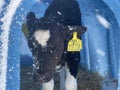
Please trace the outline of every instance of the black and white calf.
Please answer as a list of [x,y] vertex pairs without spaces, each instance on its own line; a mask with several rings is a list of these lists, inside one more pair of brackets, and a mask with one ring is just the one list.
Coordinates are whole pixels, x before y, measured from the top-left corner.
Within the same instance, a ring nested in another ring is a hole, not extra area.
[[42,88],[43,86],[43,90],[53,90],[54,85],[53,76],[54,73],[56,68],[59,69],[63,66],[67,65],[66,66],[66,82],[65,84],[66,90],[77,90],[77,83],[76,81],[77,71],[80,59],[80,53],[78,52],[67,52],[67,44],[68,42],[72,37],[73,32],[75,31],[79,34],[78,35],[80,39],[82,35],[86,30],[86,28],[82,26],[81,25],[81,16],[79,6],[76,0],[54,0],[49,6],[46,11],[43,18],[37,19],[39,18],[36,18],[34,13],[33,12],[29,12],[27,16],[27,24],[29,32],[28,43],[30,49],[31,49],[34,59],[35,63],[34,68],[34,74],[33,76],[35,81],[37,81],[43,83]]

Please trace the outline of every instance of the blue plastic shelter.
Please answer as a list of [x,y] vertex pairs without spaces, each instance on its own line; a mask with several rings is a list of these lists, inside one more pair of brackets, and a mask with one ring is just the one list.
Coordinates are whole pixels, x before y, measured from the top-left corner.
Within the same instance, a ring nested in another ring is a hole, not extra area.
[[[115,79],[118,79],[119,87],[118,85],[118,90],[120,90],[120,42],[120,10],[119,12],[120,6],[120,0],[77,0],[80,6],[80,8],[82,15],[82,24],[87,27],[87,31],[82,38],[83,42],[83,49],[81,52],[82,57],[80,65],[84,68],[90,70],[94,72],[99,72],[100,75],[106,78],[110,78],[111,77]],[[36,13],[37,17],[42,17],[44,13],[44,12],[51,1],[52,0],[43,0],[43,2],[36,2],[39,0],[31,0],[30,2],[27,0],[22,0],[22,1],[15,14],[14,14],[10,28],[9,42],[8,49],[7,67],[6,84],[6,90],[20,90],[20,57],[21,51],[20,53],[21,41],[22,34],[21,29],[21,24],[25,21],[25,17],[28,12],[32,11]],[[6,8],[9,4],[11,0],[4,0],[5,2],[4,8],[0,14],[0,18],[4,17],[4,13],[6,12]],[[98,17],[96,16],[100,16],[109,22],[109,28],[107,28],[102,24],[100,22]],[[0,35],[1,33],[2,35],[2,31],[0,27]],[[2,25],[2,22],[0,22],[0,26]],[[2,44],[1,42],[0,45]]]

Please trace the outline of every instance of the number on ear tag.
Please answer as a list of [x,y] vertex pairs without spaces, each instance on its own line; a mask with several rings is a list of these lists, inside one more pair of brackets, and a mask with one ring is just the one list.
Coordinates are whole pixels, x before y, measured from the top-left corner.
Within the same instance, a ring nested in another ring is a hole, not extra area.
[[67,51],[70,52],[80,51],[82,48],[82,41],[78,38],[77,37],[77,32],[73,32],[73,38],[68,42]]

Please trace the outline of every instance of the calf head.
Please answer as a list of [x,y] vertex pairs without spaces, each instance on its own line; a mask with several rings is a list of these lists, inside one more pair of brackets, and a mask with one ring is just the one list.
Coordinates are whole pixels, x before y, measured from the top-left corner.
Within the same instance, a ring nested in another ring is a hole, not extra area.
[[[43,82],[47,82],[51,80],[53,76],[55,68],[59,62],[61,60],[64,53],[65,50],[66,52],[66,45],[68,40],[72,37],[72,33],[75,31],[78,32],[78,36],[82,37],[81,36],[86,30],[86,28],[81,26],[77,26],[69,27],[71,26],[66,27],[62,25],[61,24],[46,18],[44,18],[38,19],[33,16],[36,16],[32,13],[29,13],[27,17],[27,24],[30,34],[28,38],[28,44],[33,56],[35,62],[34,65],[33,69],[34,73],[33,78],[34,76],[35,81]],[[32,18],[28,17],[31,15],[35,18],[31,21],[30,19]],[[32,24],[32,28],[31,26]]]

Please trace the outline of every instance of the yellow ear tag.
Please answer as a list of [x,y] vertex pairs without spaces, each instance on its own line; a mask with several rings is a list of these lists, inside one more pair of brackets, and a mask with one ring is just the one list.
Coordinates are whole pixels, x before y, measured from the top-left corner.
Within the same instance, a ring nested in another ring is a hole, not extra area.
[[78,38],[77,37],[77,32],[73,32],[73,37],[68,43],[67,51],[69,52],[80,51],[82,48],[82,41]]

